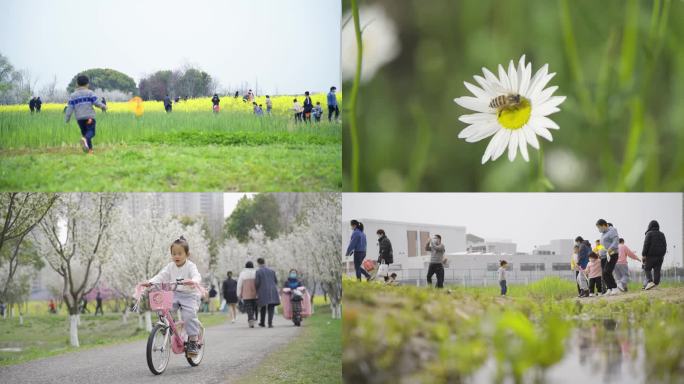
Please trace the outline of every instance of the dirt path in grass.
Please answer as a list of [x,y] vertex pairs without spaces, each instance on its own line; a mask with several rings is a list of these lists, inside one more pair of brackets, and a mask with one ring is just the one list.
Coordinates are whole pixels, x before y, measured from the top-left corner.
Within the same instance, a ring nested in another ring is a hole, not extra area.
[[632,291],[615,295],[577,299],[580,302],[587,303],[603,301],[608,302],[616,302],[627,301],[637,299],[642,297],[646,297],[650,299],[658,299],[669,302],[676,303],[684,303],[684,287],[675,287],[671,288],[654,288],[650,290],[644,290]]
[[256,368],[269,353],[279,349],[294,339],[302,329],[293,326],[291,322],[277,315],[274,319],[274,328],[248,328],[245,316],[241,315],[235,324],[228,323],[206,328],[207,348],[202,363],[196,367],[191,367],[182,355],[172,354],[168,367],[161,377],[153,375],[148,369],[146,361],[146,340],[84,350],[16,365],[0,367],[0,381],[6,383],[62,383],[79,384],[96,383],[100,384],[113,383],[219,383],[232,382],[250,370]]

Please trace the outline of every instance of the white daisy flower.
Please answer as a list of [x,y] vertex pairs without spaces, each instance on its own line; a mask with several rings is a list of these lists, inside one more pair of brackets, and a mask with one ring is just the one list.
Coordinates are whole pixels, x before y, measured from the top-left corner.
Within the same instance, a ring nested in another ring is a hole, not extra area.
[[[392,19],[387,14],[381,5],[363,6],[359,10],[359,20],[362,36],[363,51],[361,77],[361,81],[365,83],[374,77],[377,71],[386,64],[394,60],[399,54],[401,50],[397,27]],[[344,80],[352,79],[356,71],[357,49],[357,44],[351,12],[349,10],[342,19],[347,22],[343,27],[341,34],[342,72]]]
[[538,135],[550,141],[554,140],[549,129],[559,129],[558,125],[546,116],[559,111],[558,106],[567,98],[563,96],[552,96],[558,86],[545,87],[556,73],[548,73],[548,63],[542,67],[531,77],[531,63],[526,63],[524,54],[520,59],[517,70],[512,59],[506,71],[502,65],[498,66],[498,78],[486,68],[482,69],[484,78],[475,74],[474,78],[480,87],[464,82],[465,86],[474,96],[466,96],[453,99],[458,105],[477,112],[460,116],[459,120],[469,125],[459,133],[458,137],[470,142],[476,142],[494,136],[490,141],[482,158],[482,164],[500,157],[508,147],[508,160],[513,161],[516,157],[518,148],[525,161],[529,161],[527,144],[539,150]]

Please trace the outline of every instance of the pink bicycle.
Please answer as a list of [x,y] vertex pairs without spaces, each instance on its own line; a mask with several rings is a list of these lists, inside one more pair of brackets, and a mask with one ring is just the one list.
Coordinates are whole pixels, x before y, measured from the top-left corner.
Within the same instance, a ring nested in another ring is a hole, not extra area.
[[[171,313],[173,305],[174,292],[178,285],[191,285],[178,280],[176,283],[168,283],[152,284],[148,292],[150,309],[157,312],[159,320],[154,326],[148,338],[146,355],[148,367],[153,374],[158,375],[164,372],[170,359],[170,350],[177,354],[185,354],[186,359],[191,366],[197,366],[201,363],[205,349],[204,328],[200,322],[200,332],[197,342],[199,352],[195,355],[188,355],[187,350],[187,335],[184,330],[184,321],[175,322]],[[137,310],[141,297],[138,293],[138,299],[132,310]],[[140,293],[142,284],[135,288]]]

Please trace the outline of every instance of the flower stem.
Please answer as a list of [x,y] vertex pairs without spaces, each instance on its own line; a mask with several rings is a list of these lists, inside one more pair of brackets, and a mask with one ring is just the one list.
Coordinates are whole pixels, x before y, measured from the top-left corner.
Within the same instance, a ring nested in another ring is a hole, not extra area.
[[538,154],[538,170],[536,184],[536,191],[541,192],[553,191],[555,188],[549,179],[546,178],[544,171],[544,158],[542,144],[540,143]]
[[357,105],[357,101],[359,89],[362,64],[362,59],[363,49],[360,25],[358,5],[357,0],[351,0],[351,7],[357,46],[357,52],[356,69],[350,99],[350,128],[352,152],[351,168],[352,192],[358,192],[360,183],[359,166],[359,147],[358,128]]

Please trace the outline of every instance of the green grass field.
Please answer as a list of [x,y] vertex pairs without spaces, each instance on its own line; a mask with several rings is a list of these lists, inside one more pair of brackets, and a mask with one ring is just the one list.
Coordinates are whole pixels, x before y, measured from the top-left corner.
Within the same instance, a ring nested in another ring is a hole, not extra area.
[[602,382],[603,374],[614,380],[627,379],[624,372],[603,368],[603,362],[610,360],[630,368],[630,382],[681,382],[684,355],[684,284],[663,284],[655,290],[641,291],[636,284],[630,285],[631,293],[603,298],[576,299],[577,292],[574,282],[553,278],[547,278],[526,286],[510,285],[508,297],[500,297],[497,288],[463,288],[454,286],[441,290],[411,286],[390,287],[377,284],[344,280],[345,306],[343,314],[343,369],[345,380],[352,382],[425,382],[436,383],[485,382],[546,383],[562,377],[585,375],[578,380],[584,382]]
[[260,118],[243,111],[224,111],[218,114],[195,111],[177,111],[170,114],[154,111],[137,118],[131,113],[122,112],[98,113],[93,156],[84,155],[79,146],[80,132],[75,121],[65,125],[61,111],[48,110],[38,115],[0,109],[0,190],[62,191],[332,191],[341,189],[341,124],[324,121],[318,124],[295,124],[285,112]]
[[341,383],[342,359],[341,337],[342,321],[331,319],[330,307],[317,300],[316,311],[312,318],[305,319],[302,330],[303,334],[284,348],[271,354],[257,369],[245,375],[245,379],[238,381],[238,384],[262,384],[281,383],[326,384]]

